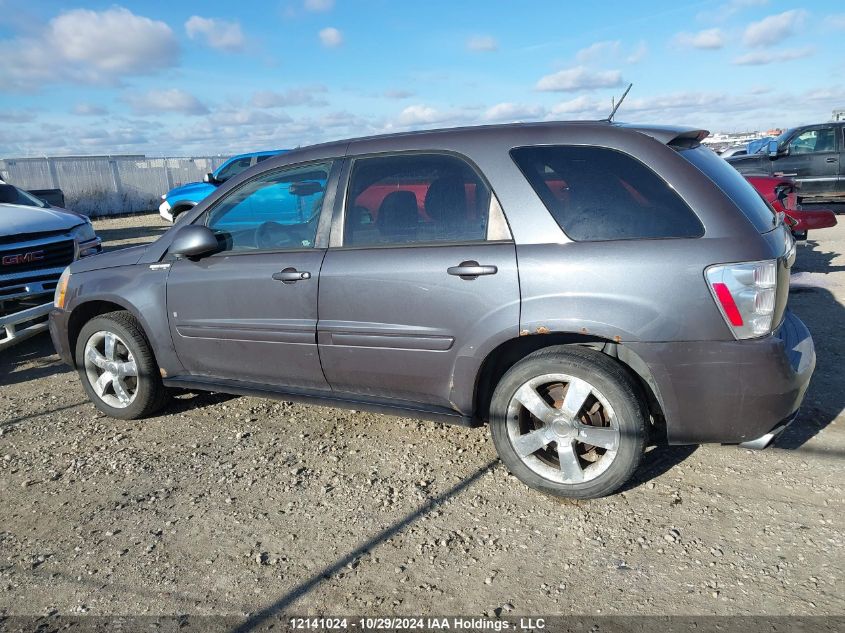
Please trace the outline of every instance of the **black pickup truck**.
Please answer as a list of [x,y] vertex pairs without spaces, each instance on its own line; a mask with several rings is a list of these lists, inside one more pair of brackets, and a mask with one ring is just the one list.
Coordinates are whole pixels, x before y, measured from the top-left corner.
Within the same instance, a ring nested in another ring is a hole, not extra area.
[[755,154],[732,157],[725,159],[743,175],[763,175],[792,178],[799,183],[801,196],[808,202],[835,200],[845,200],[845,139],[843,135],[844,121],[810,125],[789,129]]

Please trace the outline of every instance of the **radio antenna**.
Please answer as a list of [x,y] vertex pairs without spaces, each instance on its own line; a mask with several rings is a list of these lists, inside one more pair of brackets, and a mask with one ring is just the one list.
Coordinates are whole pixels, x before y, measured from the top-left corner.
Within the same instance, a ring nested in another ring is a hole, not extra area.
[[622,95],[618,102],[614,104],[612,103],[612,111],[605,121],[611,122],[614,116],[634,84],[629,83],[629,85]]

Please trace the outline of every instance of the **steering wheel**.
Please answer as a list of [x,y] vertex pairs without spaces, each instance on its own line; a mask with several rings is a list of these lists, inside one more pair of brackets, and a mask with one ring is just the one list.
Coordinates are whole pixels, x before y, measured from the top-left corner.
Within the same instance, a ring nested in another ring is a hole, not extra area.
[[273,221],[268,221],[263,223],[256,229],[255,238],[256,247],[260,249],[269,249],[289,246],[294,242],[287,227]]

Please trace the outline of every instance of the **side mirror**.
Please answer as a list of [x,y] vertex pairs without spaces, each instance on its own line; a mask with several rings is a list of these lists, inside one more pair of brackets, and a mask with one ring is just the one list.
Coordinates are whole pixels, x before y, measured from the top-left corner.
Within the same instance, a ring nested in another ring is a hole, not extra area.
[[767,152],[770,159],[774,160],[778,157],[779,151],[778,142],[775,140],[770,140],[767,147]]
[[168,252],[172,255],[192,258],[196,258],[211,254],[219,250],[219,243],[213,232],[205,226],[199,225],[189,225],[179,229],[171,244]]
[[220,183],[219,182],[216,178],[213,173],[207,173],[203,178],[203,182],[207,183],[208,184],[218,185]]

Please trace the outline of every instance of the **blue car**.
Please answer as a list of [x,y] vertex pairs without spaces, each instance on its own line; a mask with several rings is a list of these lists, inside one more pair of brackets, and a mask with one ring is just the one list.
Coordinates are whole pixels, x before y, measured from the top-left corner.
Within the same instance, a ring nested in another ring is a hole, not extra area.
[[180,214],[192,208],[210,194],[220,185],[230,178],[239,174],[248,168],[273,156],[285,153],[290,150],[271,150],[237,155],[230,158],[213,172],[206,175],[202,182],[193,182],[176,187],[162,196],[162,203],[159,207],[160,216],[169,222],[175,222]]

